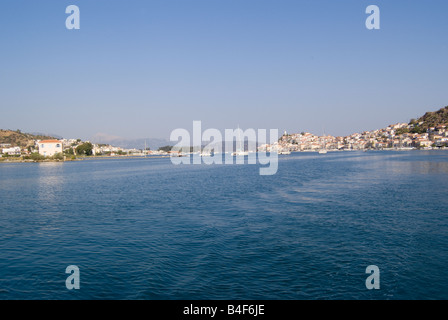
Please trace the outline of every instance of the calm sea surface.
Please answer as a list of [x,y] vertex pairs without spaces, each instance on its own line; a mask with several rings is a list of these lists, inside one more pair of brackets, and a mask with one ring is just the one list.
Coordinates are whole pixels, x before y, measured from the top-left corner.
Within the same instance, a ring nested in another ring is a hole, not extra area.
[[[378,152],[296,153],[280,156],[278,174],[271,176],[259,176],[259,165],[174,165],[167,159],[91,160],[61,163],[0,164],[0,299],[448,299],[448,151],[420,151],[398,152]],[[77,265],[80,270],[80,290],[68,290],[65,285],[67,265]],[[366,268],[376,264],[380,270],[380,290],[366,290]]]

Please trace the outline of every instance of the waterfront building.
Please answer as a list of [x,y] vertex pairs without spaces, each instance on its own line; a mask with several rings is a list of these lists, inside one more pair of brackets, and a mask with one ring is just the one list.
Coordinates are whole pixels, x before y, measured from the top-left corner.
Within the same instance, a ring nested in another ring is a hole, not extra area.
[[57,153],[62,153],[63,151],[63,145],[61,141],[57,140],[43,140],[38,143],[39,150],[39,154],[48,157],[54,156]]

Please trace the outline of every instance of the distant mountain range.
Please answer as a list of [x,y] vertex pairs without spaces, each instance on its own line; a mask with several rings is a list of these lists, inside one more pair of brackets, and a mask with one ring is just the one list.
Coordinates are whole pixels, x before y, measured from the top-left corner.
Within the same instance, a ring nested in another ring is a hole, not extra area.
[[89,139],[92,143],[105,144],[109,144],[114,146],[123,148],[128,149],[144,149],[145,145],[152,150],[156,150],[160,147],[172,144],[169,140],[164,139],[150,138],[146,138],[128,139],[120,137],[102,133],[97,133]]
[[117,139],[105,140],[97,141],[93,140],[90,142],[97,143],[102,143],[109,144],[116,147],[120,147],[126,149],[144,149],[145,145],[152,150],[156,150],[160,147],[172,144],[169,140],[161,139],[152,139],[150,138],[146,139],[142,138],[136,139],[126,139]]

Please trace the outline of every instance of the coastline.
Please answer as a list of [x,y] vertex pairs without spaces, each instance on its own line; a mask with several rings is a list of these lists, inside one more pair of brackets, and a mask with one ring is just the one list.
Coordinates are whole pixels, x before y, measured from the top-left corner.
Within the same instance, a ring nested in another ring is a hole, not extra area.
[[147,158],[145,159],[158,158],[168,158],[171,156],[167,155],[162,155],[164,156],[146,156],[148,157],[142,156],[97,156],[79,157],[75,159],[65,159],[67,160],[52,159],[34,160],[28,159],[6,158],[4,159],[0,158],[0,164],[3,163],[36,163],[59,162],[69,162],[78,161],[91,160],[106,159],[104,160],[111,159],[142,159]]
[[[89,160],[106,160],[129,159],[155,159],[170,158],[170,155],[158,155],[138,156],[118,155],[116,156],[95,156],[79,157],[75,159],[64,159],[66,160],[52,159],[35,160],[27,159],[5,158],[4,159],[0,158],[0,164],[5,163],[35,163],[64,162],[69,162]],[[419,151],[439,151],[448,150],[448,148],[434,148],[428,149],[424,148],[420,149],[407,149],[387,148],[385,149],[368,149],[360,150],[356,149],[338,150],[328,150],[327,149],[328,153],[341,152],[371,152],[392,151],[401,152],[406,151],[410,151],[414,152]],[[312,150],[304,150],[302,151],[292,151],[291,153],[295,154],[304,153],[314,153],[318,154],[318,151]],[[258,151],[259,153],[264,151]],[[191,154],[186,155],[190,156]]]

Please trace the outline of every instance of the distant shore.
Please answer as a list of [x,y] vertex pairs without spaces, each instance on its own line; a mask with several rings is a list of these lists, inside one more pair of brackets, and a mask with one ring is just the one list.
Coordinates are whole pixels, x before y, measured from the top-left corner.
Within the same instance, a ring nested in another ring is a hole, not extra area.
[[[38,163],[61,162],[68,162],[90,160],[102,160],[133,159],[153,159],[170,158],[170,155],[149,155],[145,156],[125,155],[119,155],[115,156],[90,156],[78,157],[74,159],[68,158],[64,160],[54,159],[49,159],[37,160],[14,158],[15,157],[7,158],[0,158],[0,163]],[[354,150],[353,149],[347,150],[328,150],[328,152],[367,152],[390,151],[395,151],[399,152],[408,151],[431,151],[448,150],[448,148],[414,149],[395,149],[387,148],[385,149],[376,149]],[[302,151],[292,151],[292,153],[318,153],[317,151],[311,150],[306,150]],[[183,156],[189,156],[193,154],[186,154]],[[264,151],[258,151],[259,153]]]
[[5,158],[0,158],[0,163],[37,163],[60,162],[68,162],[88,160],[107,159],[143,159],[148,158],[146,159],[155,158],[169,158],[169,155],[147,156],[130,156],[124,155],[122,156],[96,156],[78,157],[74,159],[68,158],[64,160],[54,159],[33,160],[31,159],[23,159],[11,157]]

